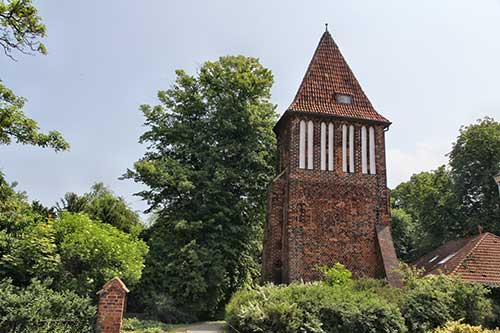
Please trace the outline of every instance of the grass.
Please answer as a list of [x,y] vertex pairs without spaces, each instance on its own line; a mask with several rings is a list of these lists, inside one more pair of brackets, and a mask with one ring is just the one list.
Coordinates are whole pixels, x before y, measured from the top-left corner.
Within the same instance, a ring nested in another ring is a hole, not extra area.
[[140,320],[136,318],[126,318],[123,323],[122,332],[127,333],[158,333],[173,332],[174,327],[171,325],[167,325],[163,323],[157,321],[149,320]]
[[[208,324],[211,322],[197,323],[189,325],[185,324],[172,325],[168,325],[158,321],[148,320],[141,320],[137,318],[125,318],[123,323],[122,332],[125,333],[163,333],[170,332],[168,333],[179,332],[185,332],[189,326],[194,325]],[[221,321],[216,323],[222,323]]]

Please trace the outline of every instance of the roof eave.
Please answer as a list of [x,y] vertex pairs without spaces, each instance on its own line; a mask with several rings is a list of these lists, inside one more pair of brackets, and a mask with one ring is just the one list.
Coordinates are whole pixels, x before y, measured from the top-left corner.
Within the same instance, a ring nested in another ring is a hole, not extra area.
[[362,118],[350,117],[335,115],[327,113],[306,111],[296,110],[289,108],[282,115],[273,128],[273,129],[276,134],[280,127],[284,120],[284,119],[288,118],[291,114],[302,115],[309,115],[341,120],[352,121],[365,122],[371,124],[379,125],[383,125],[385,129],[388,129],[392,123],[388,120],[382,121],[384,120],[378,120]]

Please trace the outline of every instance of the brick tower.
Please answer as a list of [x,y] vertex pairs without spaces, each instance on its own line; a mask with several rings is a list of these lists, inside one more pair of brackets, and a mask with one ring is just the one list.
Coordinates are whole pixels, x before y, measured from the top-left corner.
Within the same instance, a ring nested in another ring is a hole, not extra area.
[[332,265],[338,262],[342,263],[357,277],[387,278],[391,284],[399,284],[393,268],[397,261],[390,232],[389,194],[386,184],[385,144],[384,135],[390,124],[388,120],[376,112],[349,67],[329,32],[325,31],[316,50],[294,100],[275,126],[274,130],[277,137],[278,153],[277,175],[269,187],[267,219],[264,235],[263,270],[263,280],[279,283],[287,283],[299,280],[309,281],[319,279],[320,275],[314,268],[320,265]]

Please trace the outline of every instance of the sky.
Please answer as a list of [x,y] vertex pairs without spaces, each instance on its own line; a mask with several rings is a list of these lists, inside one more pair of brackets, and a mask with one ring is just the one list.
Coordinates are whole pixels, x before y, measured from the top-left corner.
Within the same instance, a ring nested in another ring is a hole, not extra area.
[[171,87],[176,69],[183,69],[192,74],[207,60],[216,60],[219,56],[240,54],[259,58],[262,64],[274,72],[273,100],[280,114],[284,112],[294,96],[327,22],[332,35],[376,110],[394,123],[386,134],[388,185],[392,188],[415,173],[433,169],[444,163],[461,126],[470,124],[487,115],[500,121],[500,0],[426,0],[412,1],[390,0],[281,1],[189,0],[87,0],[35,1],[48,31],[48,37],[44,40],[49,52],[47,56],[19,56],[16,63],[0,55],[0,79],[17,94],[28,98],[25,112],[37,121],[43,130],[59,130],[71,144],[70,152],[55,153],[51,150],[19,145],[0,146],[0,169],[10,181],[18,181],[17,190],[26,191],[30,198],[51,206],[67,192],[85,193],[96,182],[103,182],[140,212],[148,206],[133,194],[142,189],[141,184],[117,179],[145,153],[145,147],[137,142],[145,129],[139,104],[156,104],[156,92]]

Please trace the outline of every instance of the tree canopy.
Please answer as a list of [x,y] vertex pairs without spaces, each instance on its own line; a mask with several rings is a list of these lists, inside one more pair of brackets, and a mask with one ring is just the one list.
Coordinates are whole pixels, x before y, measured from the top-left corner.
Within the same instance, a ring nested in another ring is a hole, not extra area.
[[149,210],[155,212],[157,217],[151,228],[145,233],[150,249],[146,264],[142,286],[146,300],[154,299],[151,294],[161,294],[173,302],[174,307],[196,319],[213,317],[222,311],[224,305],[233,292],[256,277],[260,270],[259,263],[262,229],[265,217],[265,198],[266,188],[274,172],[275,139],[272,129],[276,118],[275,107],[269,101],[273,77],[270,71],[262,66],[257,59],[240,56],[226,56],[214,62],[205,62],[194,77],[178,69],[176,81],[170,89],[158,93],[160,104],[154,106],[143,105],[141,109],[146,119],[147,130],[139,140],[147,146],[147,152],[124,176],[146,185],[147,189],[138,193],[151,204]]
[[59,212],[86,213],[91,219],[112,225],[122,231],[136,235],[142,230],[143,226],[138,214],[130,208],[124,198],[117,196],[107,187],[102,183],[97,183],[92,186],[91,191],[82,195],[71,192],[66,193],[62,199],[58,202],[54,208]]
[[500,170],[500,123],[490,118],[484,118],[474,124],[462,127],[449,155],[449,164],[432,171],[419,173],[412,176],[409,181],[401,183],[392,191],[393,235],[397,252],[402,260],[411,261],[448,241],[477,233],[478,228],[498,234],[500,233],[500,201],[496,184],[493,178]]
[[[15,60],[14,53],[29,54],[41,53],[46,55],[46,49],[41,40],[46,34],[46,28],[31,0],[0,1],[0,45],[3,49],[5,55],[11,59]],[[69,145],[58,131],[52,131],[45,133],[41,132],[36,121],[26,116],[23,110],[26,102],[25,98],[17,96],[14,92],[3,84],[0,77],[0,145],[14,142],[44,147],[50,147],[57,151],[69,150]]]
[[139,281],[144,264],[144,257],[147,251],[147,245],[134,234],[125,233],[111,225],[92,219],[86,214],[62,212],[54,219],[47,216],[48,209],[37,203],[30,206],[24,193],[15,192],[14,186],[7,184],[0,173],[0,279],[9,278],[18,286],[27,286],[32,279],[50,280],[52,288],[59,290],[73,290],[81,295],[92,296],[106,281],[115,276],[120,276],[131,288]]
[[500,234],[500,200],[498,194],[498,188],[493,178],[500,170],[500,123],[491,118],[484,118],[476,123],[461,128],[460,133],[449,155],[450,161],[451,173],[454,179],[454,190],[461,203],[460,210],[466,219],[465,229],[469,232],[475,231],[480,224],[485,230]]

